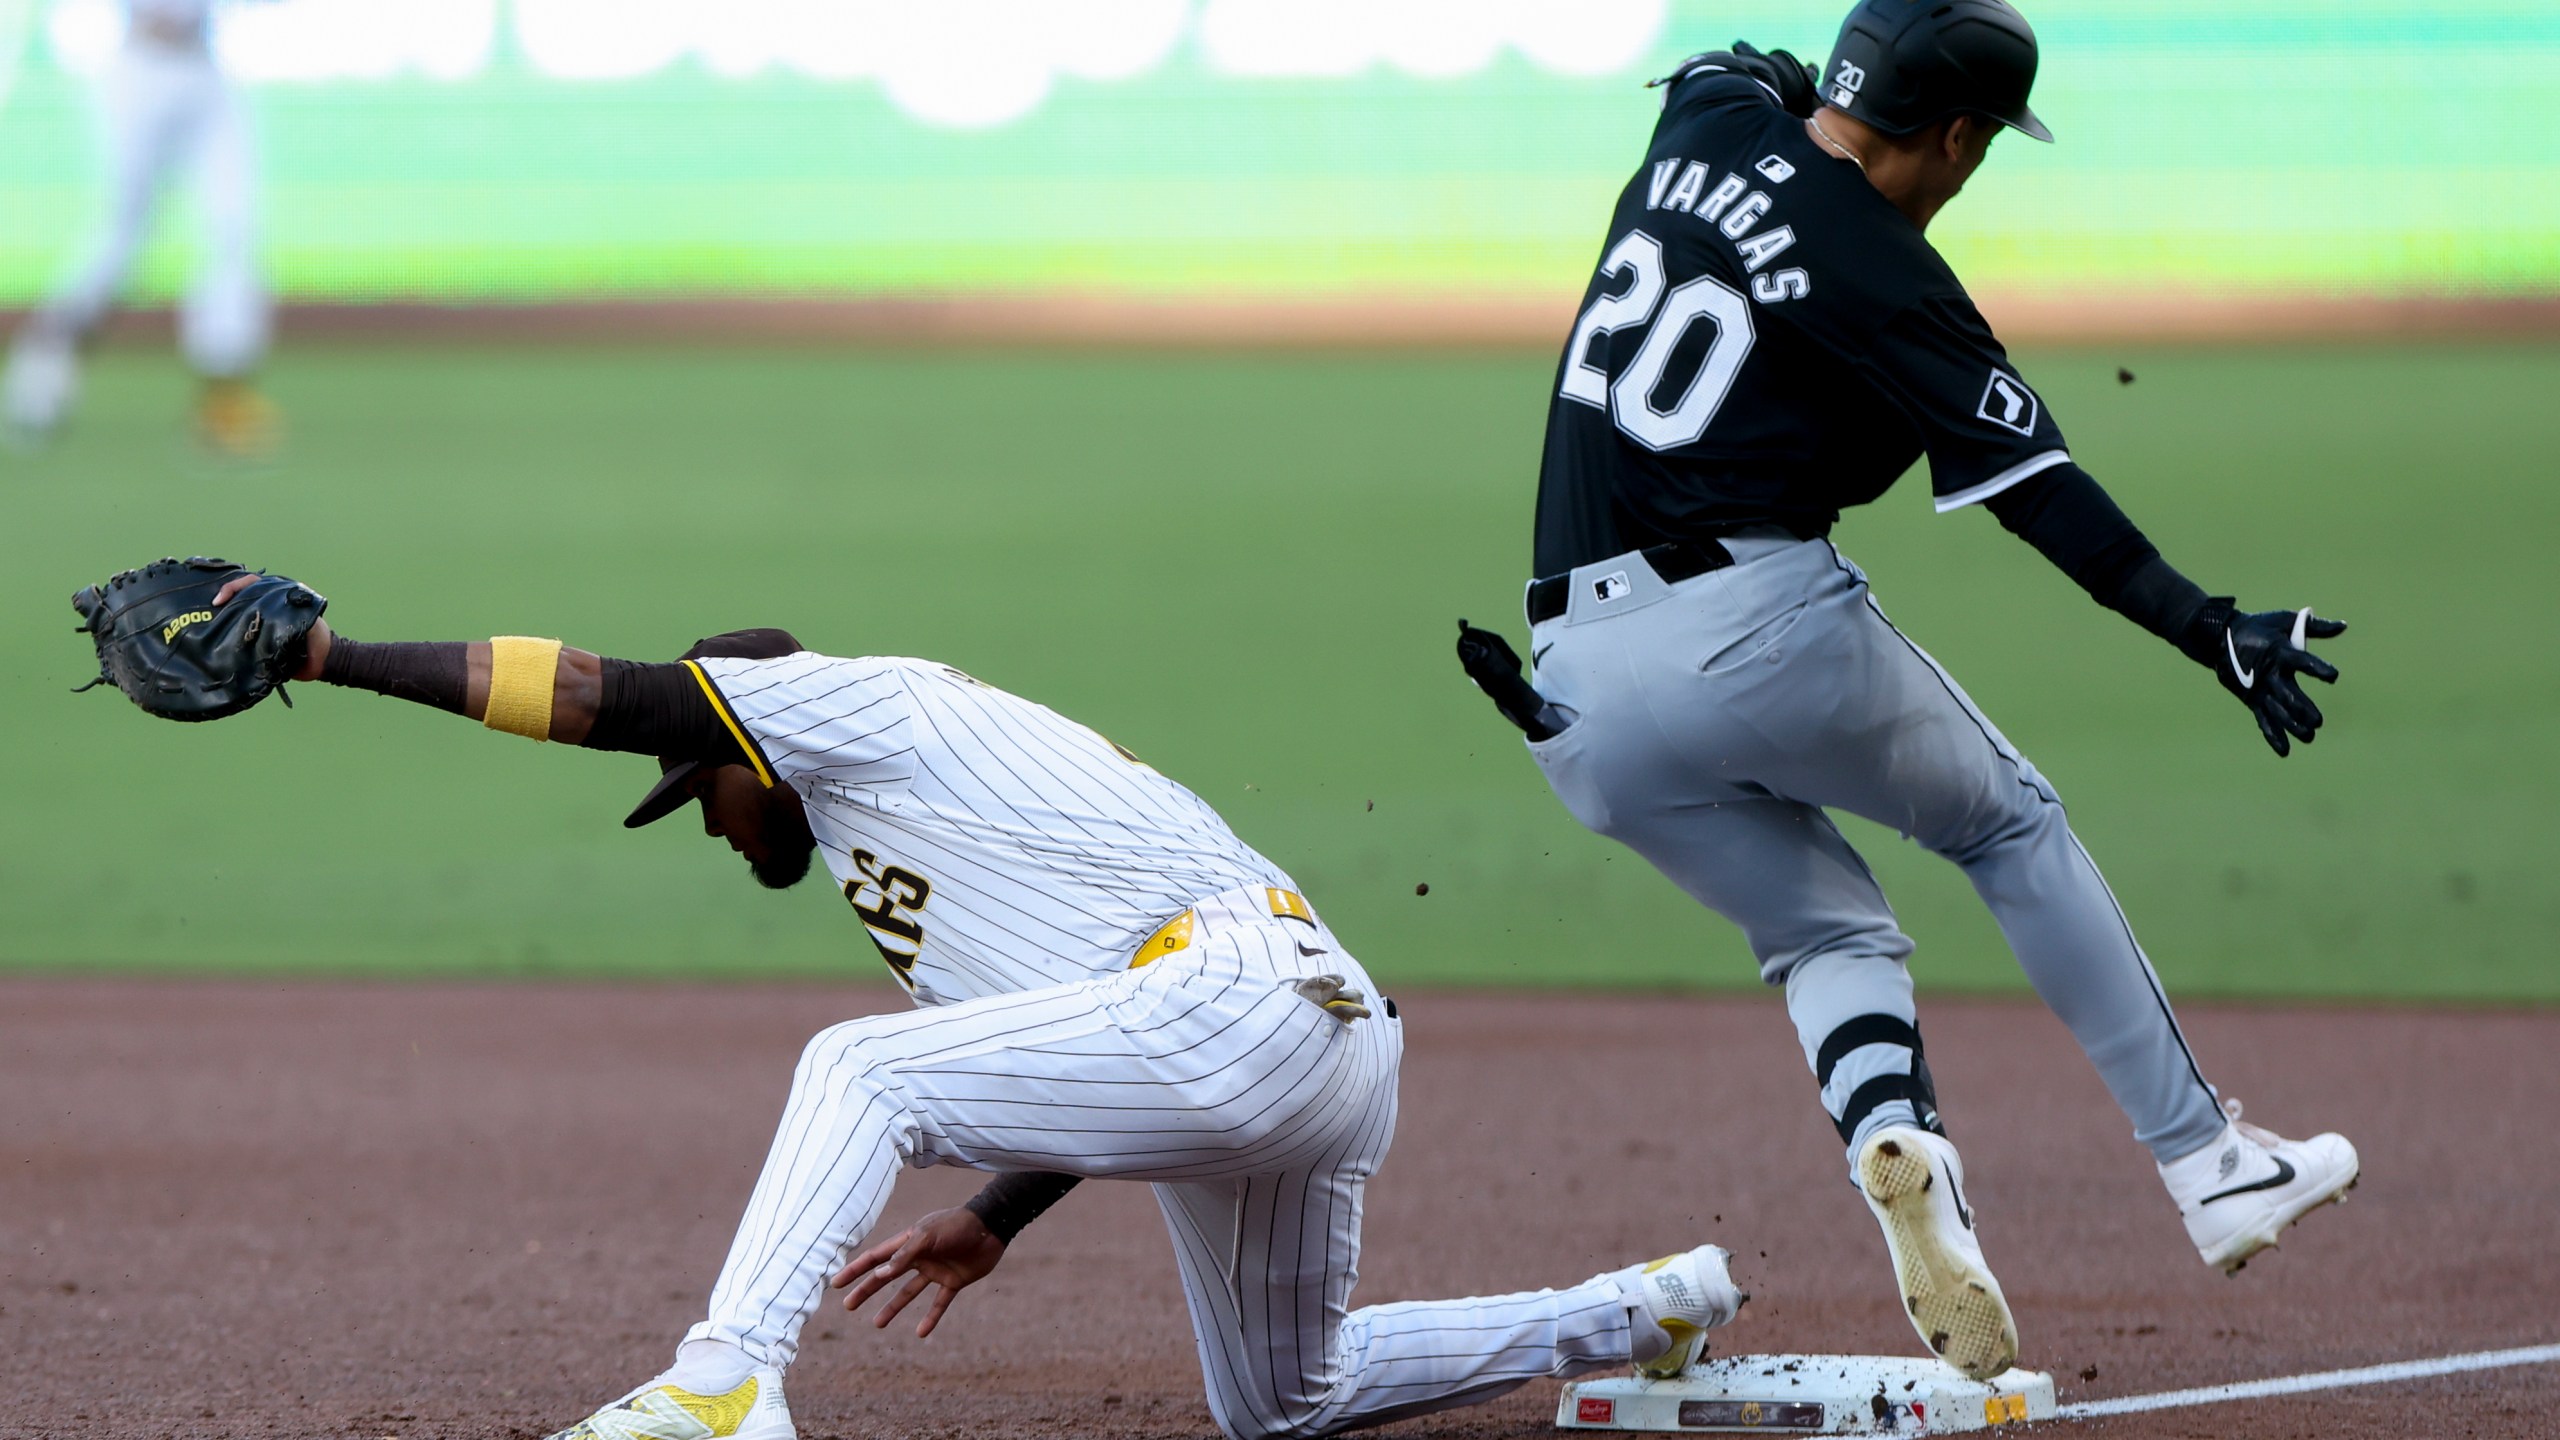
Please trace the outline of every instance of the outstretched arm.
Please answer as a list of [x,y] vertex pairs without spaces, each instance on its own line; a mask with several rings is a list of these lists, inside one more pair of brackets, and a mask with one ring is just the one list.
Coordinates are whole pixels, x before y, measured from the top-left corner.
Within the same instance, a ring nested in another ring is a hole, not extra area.
[[[323,620],[315,622],[305,641],[305,657],[291,679],[363,689],[444,710],[515,733],[592,748],[745,764],[743,752],[687,666],[621,661],[559,644],[513,639],[464,642],[360,642],[336,633]],[[233,580],[215,595],[217,608],[257,577]],[[491,719],[492,695],[497,696],[497,719]]]
[[2294,678],[2302,673],[2330,682],[2337,672],[2303,648],[2308,640],[2341,634],[2343,626],[2300,612],[2239,613],[2228,597],[2211,597],[2169,565],[2093,479],[2075,465],[2052,413],[2018,375],[1987,324],[1938,255],[1915,232],[1822,227],[1795,238],[1790,250],[1812,276],[1811,288],[1773,312],[1876,385],[1918,429],[1929,457],[1934,504],[1943,513],[1980,502],[2093,595],[2206,666],[2250,708],[2270,748],[2285,756],[2293,740],[2312,741],[2324,719]]
[[2066,461],[1992,497],[1984,505],[2006,528],[2028,542],[2098,601],[2193,656],[2202,657],[2189,636],[2209,603],[2206,592],[2168,564],[2144,534],[2087,472]]
[[2305,649],[2306,640],[2343,634],[2344,623],[2313,617],[2309,610],[2239,613],[2230,597],[2212,597],[2163,559],[2156,548],[2090,475],[2066,461],[2003,491],[1984,503],[2006,528],[2025,539],[2097,600],[2162,638],[2205,667],[2250,708],[2268,744],[2280,757],[2289,753],[2289,738],[2311,744],[2325,718],[2294,677],[2305,674],[2333,684],[2338,670]]
[[[343,639],[329,630],[324,619],[309,638],[307,659],[294,679],[366,689],[447,710],[487,724],[498,647],[497,641],[364,643]],[[562,644],[551,667],[547,734],[538,737],[574,744],[585,744],[594,728],[602,698],[605,658]]]

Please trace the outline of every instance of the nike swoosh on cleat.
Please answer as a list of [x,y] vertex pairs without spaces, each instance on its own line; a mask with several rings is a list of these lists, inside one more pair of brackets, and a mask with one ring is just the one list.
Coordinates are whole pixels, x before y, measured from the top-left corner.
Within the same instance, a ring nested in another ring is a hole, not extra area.
[[1533,650],[1532,659],[1533,665],[1542,661],[1544,656],[1553,649],[1556,642],[1550,642],[1547,646]]
[[1948,1181],[1951,1195],[1955,1202],[1963,1225],[1969,1231],[1974,1230],[1974,1217],[1962,1194],[1961,1189],[1952,1169],[1942,1164],[1941,1169]]
[[2235,1187],[2204,1198],[2198,1205],[2207,1205],[2232,1196],[2279,1187],[2292,1181],[2297,1173],[2290,1163],[2276,1156],[2277,1171],[2272,1175],[2259,1181]]
[[2235,677],[2244,690],[2254,685],[2254,673],[2242,665],[2236,651],[2236,646],[2230,631],[2226,629],[2226,648]]

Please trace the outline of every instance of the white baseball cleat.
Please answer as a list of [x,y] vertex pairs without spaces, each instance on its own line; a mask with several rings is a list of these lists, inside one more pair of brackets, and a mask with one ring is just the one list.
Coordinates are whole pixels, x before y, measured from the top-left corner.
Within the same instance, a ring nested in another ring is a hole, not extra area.
[[2239,1101],[2224,1101],[2228,1122],[2220,1139],[2191,1154],[2158,1166],[2164,1184],[2178,1205],[2188,1233],[2204,1262],[2233,1275],[2258,1251],[2275,1246],[2282,1231],[2316,1207],[2344,1200],[2359,1178],[2359,1159],[2353,1146],[2339,1134],[2325,1133],[2297,1142],[2242,1121]]
[[579,1423],[553,1434],[547,1440],[798,1440],[784,1397],[780,1370],[759,1366],[741,1384],[719,1395],[698,1394],[660,1379],[642,1385]]
[[2016,1325],[1996,1277],[1989,1270],[1974,1231],[1973,1215],[1963,1195],[1961,1157],[1943,1136],[1912,1127],[1894,1126],[1877,1130],[1859,1150],[1855,1167],[1859,1185],[1883,1230],[1909,1318],[1928,1348],[1970,1379],[1987,1379],[2012,1368],[2018,1349]]
[[1730,1323],[1748,1298],[1734,1286],[1728,1271],[1728,1251],[1710,1245],[1651,1261],[1627,1274],[1631,1290],[1631,1356],[1637,1374],[1653,1379],[1674,1378],[1698,1360],[1704,1349],[1708,1330]]

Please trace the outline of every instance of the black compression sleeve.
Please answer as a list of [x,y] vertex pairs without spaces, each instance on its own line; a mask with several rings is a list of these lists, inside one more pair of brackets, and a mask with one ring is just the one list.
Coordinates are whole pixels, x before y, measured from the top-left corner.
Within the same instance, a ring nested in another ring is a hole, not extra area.
[[582,744],[587,748],[700,760],[713,764],[745,764],[749,761],[688,665],[680,663],[653,664],[603,658],[597,718]]
[[2085,471],[2066,462],[1994,496],[1986,505],[2004,527],[2027,541],[2098,601],[2194,656],[2196,622],[2208,600],[2204,591],[2166,562],[2144,534]]
[[467,642],[407,642],[363,643],[333,631],[323,663],[321,683],[366,689],[459,714],[465,710],[468,678]]
[[1079,1183],[1081,1177],[1043,1172],[1001,1172],[964,1204],[999,1241],[1008,1244],[1023,1229]]

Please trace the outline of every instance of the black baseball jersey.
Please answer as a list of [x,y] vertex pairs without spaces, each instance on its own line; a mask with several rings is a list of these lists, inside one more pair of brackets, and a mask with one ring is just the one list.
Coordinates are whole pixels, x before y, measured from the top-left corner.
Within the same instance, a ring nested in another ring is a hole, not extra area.
[[1807,536],[1825,532],[1843,508],[1877,499],[1925,450],[1940,511],[1979,501],[2070,460],[2057,425],[2012,365],[1953,273],[1920,232],[1847,161],[1824,152],[1760,82],[1732,72],[1700,71],[1671,86],[1645,162],[1621,195],[1605,249],[1559,367],[1542,460],[1533,574],[1546,575],[1667,540],[1712,535],[1741,524],[1778,523]]

